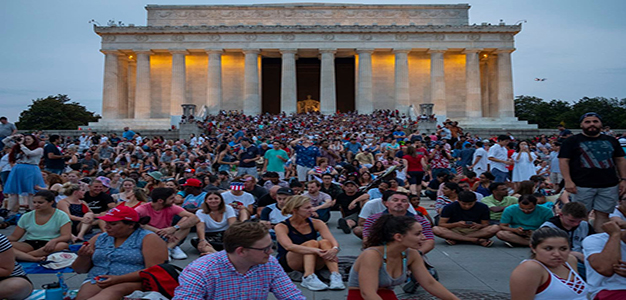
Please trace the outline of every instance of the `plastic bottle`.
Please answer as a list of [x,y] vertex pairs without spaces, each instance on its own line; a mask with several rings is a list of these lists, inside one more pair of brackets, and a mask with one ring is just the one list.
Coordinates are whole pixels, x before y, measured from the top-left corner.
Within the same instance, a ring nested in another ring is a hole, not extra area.
[[59,280],[59,284],[62,290],[62,294],[64,298],[67,294],[68,290],[68,288],[65,282],[64,281],[64,277],[62,273],[60,272],[59,272],[55,275],[57,276]]

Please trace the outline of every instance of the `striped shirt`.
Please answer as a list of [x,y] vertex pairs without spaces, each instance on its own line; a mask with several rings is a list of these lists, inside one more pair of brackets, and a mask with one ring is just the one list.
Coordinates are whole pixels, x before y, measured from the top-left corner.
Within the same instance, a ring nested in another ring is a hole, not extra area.
[[[431,227],[430,222],[423,217],[418,215],[407,212],[405,216],[414,216],[417,221],[422,225],[422,231],[425,237],[430,240],[434,240],[434,235]],[[371,215],[366,220],[363,227],[363,237],[365,238],[369,236],[369,232],[371,227],[379,217],[380,218],[382,215],[390,213],[386,209],[385,211]]]
[[237,299],[254,300],[267,299],[269,292],[273,293],[276,299],[292,299],[302,300],[306,299],[301,292],[291,281],[274,256],[270,256],[267,263],[253,266],[244,274],[239,273],[229,259],[225,250],[199,258],[188,265],[180,275],[179,279],[180,285],[176,288],[173,300],[198,300],[202,299],[213,300],[226,300]]
[[[4,252],[12,248],[12,244],[9,241],[5,235],[1,234],[0,235],[0,253]],[[26,276],[26,274],[21,265],[16,262],[18,261],[14,261],[14,267],[13,272],[7,277]]]

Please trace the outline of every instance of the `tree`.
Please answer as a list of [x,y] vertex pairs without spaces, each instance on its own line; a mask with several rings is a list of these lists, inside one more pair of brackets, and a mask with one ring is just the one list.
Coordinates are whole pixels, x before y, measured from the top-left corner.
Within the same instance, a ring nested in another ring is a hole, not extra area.
[[531,96],[522,96],[517,97],[515,100],[515,109],[516,115],[519,119],[526,120],[532,124],[537,124],[541,128],[554,128],[563,121],[563,114],[571,109],[569,103],[559,100],[553,100],[550,102],[545,102],[543,99]]
[[70,98],[66,95],[60,94],[56,96],[49,96],[46,98],[39,98],[32,101],[27,110],[22,111],[20,115],[19,122],[16,122],[16,126],[21,129],[32,130],[49,130],[76,129],[81,125],[86,125],[90,122],[95,122],[102,117],[89,111],[83,106],[76,102],[71,102]]

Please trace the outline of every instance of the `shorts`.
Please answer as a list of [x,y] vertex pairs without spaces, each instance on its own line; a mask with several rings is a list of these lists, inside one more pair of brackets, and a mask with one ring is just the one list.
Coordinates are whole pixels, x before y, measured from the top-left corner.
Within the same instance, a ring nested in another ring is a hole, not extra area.
[[407,177],[408,182],[412,185],[413,184],[419,185],[422,183],[423,175],[424,177],[424,172],[420,171],[407,171],[408,176]]
[[4,277],[0,277],[0,281],[11,278],[22,278],[28,281],[31,285],[33,284],[31,280],[25,275],[19,275],[15,276],[10,276]]
[[573,202],[580,202],[584,204],[589,212],[594,210],[606,213],[611,213],[615,210],[615,206],[617,206],[619,198],[619,185],[612,186],[614,187],[600,188],[577,187],[577,194],[571,194]]
[[350,215],[349,215],[343,218],[343,219],[347,220],[351,220],[355,222],[357,225],[358,223],[358,214],[360,213],[355,213]]
[[285,255],[279,258],[278,261],[279,263],[286,273],[291,273],[289,272],[295,271],[289,267],[286,257],[287,257],[287,253],[285,253]]
[[297,165],[296,165],[298,181],[299,181],[303,182],[308,180],[308,172],[313,169],[305,166]]
[[451,231],[462,235],[466,235],[476,231],[478,231],[478,229],[467,228],[463,227],[456,227],[450,229]]
[[48,243],[48,241],[42,240],[25,240],[23,242],[31,246],[35,250],[42,248]]

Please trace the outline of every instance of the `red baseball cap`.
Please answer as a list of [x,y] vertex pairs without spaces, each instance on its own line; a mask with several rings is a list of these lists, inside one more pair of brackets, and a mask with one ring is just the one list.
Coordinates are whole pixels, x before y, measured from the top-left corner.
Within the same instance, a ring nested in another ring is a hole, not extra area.
[[195,178],[190,178],[186,180],[185,184],[183,184],[183,186],[200,187],[202,187],[202,185],[201,181]]
[[108,211],[104,216],[98,218],[107,222],[112,222],[126,220],[135,222],[139,222],[139,216],[137,212],[132,208],[125,206],[118,206]]

